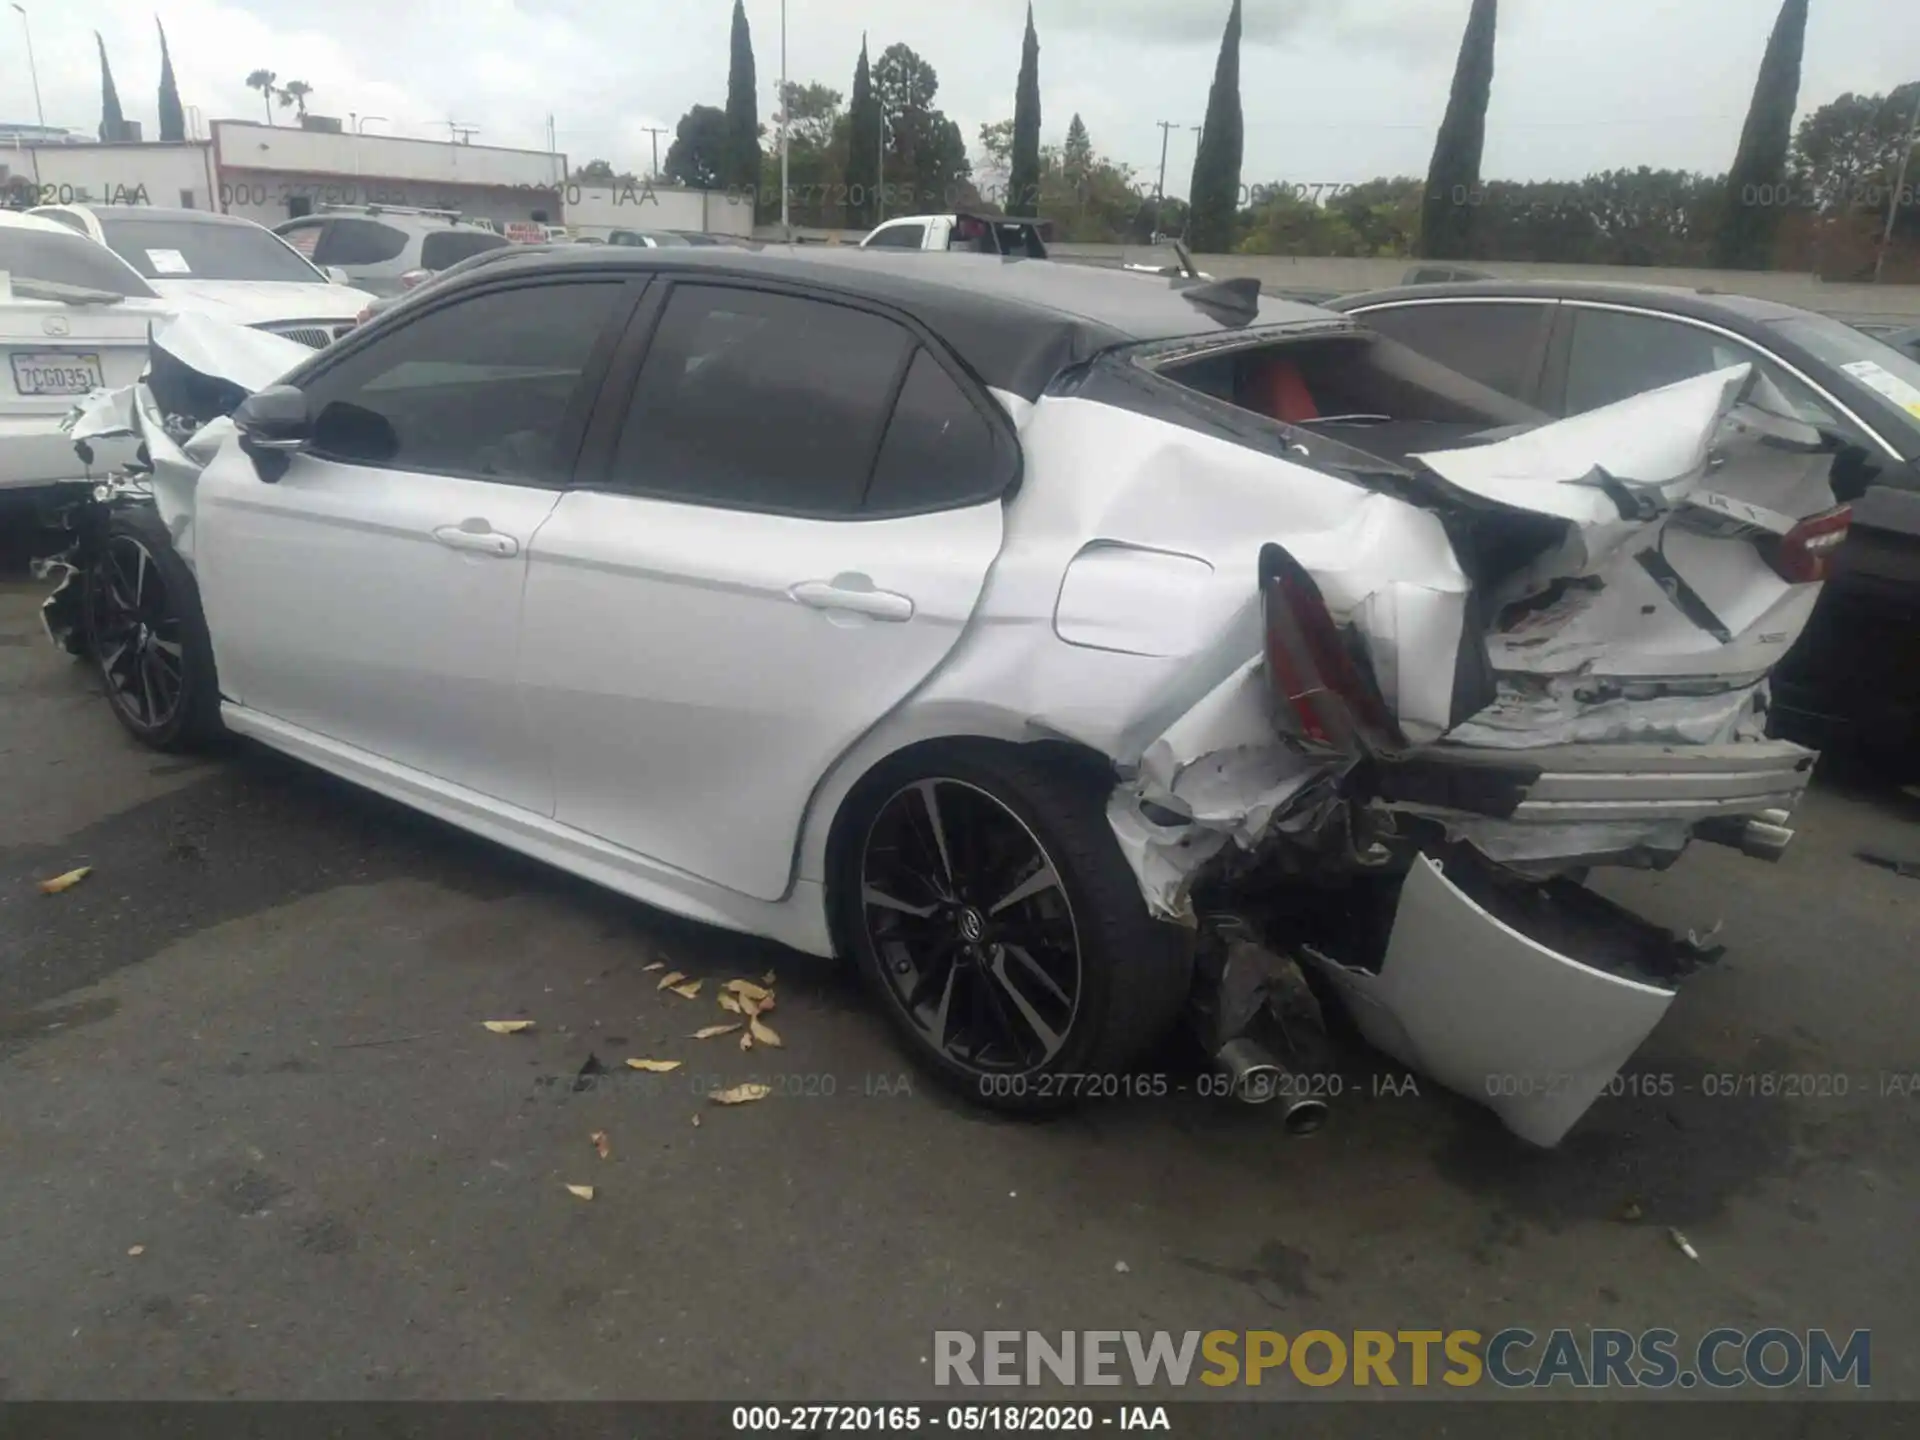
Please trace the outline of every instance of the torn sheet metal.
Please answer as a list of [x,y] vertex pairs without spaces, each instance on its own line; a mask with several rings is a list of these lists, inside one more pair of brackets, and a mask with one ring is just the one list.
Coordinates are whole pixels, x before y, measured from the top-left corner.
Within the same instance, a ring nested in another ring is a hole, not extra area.
[[1502,677],[1497,700],[1448,734],[1449,743],[1484,749],[1532,750],[1547,746],[1602,743],[1671,743],[1706,746],[1764,737],[1767,683],[1700,695],[1634,695],[1589,677],[1542,679]]
[[1400,898],[1387,954],[1377,974],[1345,966],[1309,951],[1309,957],[1340,990],[1365,1038],[1378,1049],[1445,1086],[1492,1109],[1513,1133],[1538,1146],[1555,1146],[1586,1111],[1663,1017],[1675,994],[1670,987],[1592,966],[1550,949],[1500,921],[1453,884],[1432,860],[1418,856]]
[[248,393],[264,389],[316,353],[310,346],[263,330],[235,324],[200,313],[183,312],[152,326],[150,347],[165,352],[187,369],[210,380],[224,381]]

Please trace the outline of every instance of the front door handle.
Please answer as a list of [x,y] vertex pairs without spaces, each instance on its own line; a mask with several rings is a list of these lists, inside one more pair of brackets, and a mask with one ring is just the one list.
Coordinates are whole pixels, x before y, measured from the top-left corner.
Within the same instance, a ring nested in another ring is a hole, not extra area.
[[856,613],[886,622],[901,623],[911,620],[915,611],[914,601],[908,596],[876,589],[868,576],[843,573],[830,581],[801,582],[791,587],[789,594],[797,602],[815,609]]
[[519,542],[513,537],[493,530],[484,519],[470,519],[458,525],[442,525],[432,532],[438,543],[457,550],[500,558],[511,558],[519,553]]

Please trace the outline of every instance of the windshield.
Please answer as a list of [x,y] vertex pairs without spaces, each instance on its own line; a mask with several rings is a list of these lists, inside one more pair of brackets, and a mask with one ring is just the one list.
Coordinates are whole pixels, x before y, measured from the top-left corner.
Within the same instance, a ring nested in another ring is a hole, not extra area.
[[107,244],[146,278],[162,280],[188,279],[301,283],[324,283],[326,278],[269,231],[251,225],[217,221],[100,214],[100,221]]
[[1841,322],[1824,317],[1804,316],[1770,322],[1780,334],[1885,398],[1905,417],[1910,439],[1920,440],[1920,362],[1875,338]]
[[17,280],[34,280],[107,292],[124,297],[154,298],[155,292],[111,253],[90,240],[78,236],[21,227],[0,226],[0,268]]

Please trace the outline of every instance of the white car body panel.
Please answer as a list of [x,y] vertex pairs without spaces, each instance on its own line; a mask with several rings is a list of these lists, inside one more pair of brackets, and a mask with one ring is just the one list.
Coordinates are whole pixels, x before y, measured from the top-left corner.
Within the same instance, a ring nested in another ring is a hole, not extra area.
[[11,357],[20,353],[97,354],[108,394],[136,383],[147,362],[149,327],[170,314],[163,302],[130,297],[111,304],[71,304],[29,297],[13,290],[9,277],[0,272],[0,352],[7,357],[5,370],[0,370],[0,490],[32,488],[74,480],[101,479],[131,458],[137,445],[114,438],[95,445],[95,461],[90,467],[79,458],[62,422],[76,404],[76,397],[22,395],[16,387]]
[[161,278],[147,282],[177,309],[218,317],[237,325],[256,326],[312,321],[334,324],[353,320],[374,298],[370,292],[317,280],[313,283]]
[[[1297,462],[1087,398],[996,396],[1019,428],[1028,480],[1002,503],[904,519],[832,523],[347,466],[298,455],[276,484],[264,483],[222,419],[185,442],[154,444],[156,501],[199,576],[232,727],[347,778],[662,908],[828,955],[827,850],[844,799],[877,763],[922,740],[1067,740],[1110,759],[1119,776],[1107,818],[1151,910],[1191,924],[1190,885],[1222,851],[1319,831],[1342,803],[1333,786],[1353,760],[1297,744],[1264,668],[1260,548],[1282,544],[1315,580],[1335,621],[1356,631],[1406,739],[1431,752],[1536,763],[1542,776],[1513,816],[1446,815],[1448,831],[1499,858],[1545,859],[1685,839],[1694,819],[1792,806],[1811,755],[1758,737],[1752,715],[1770,650],[1790,644],[1819,590],[1753,572],[1748,542],[1689,529],[1703,504],[1723,515],[1751,500],[1741,464],[1715,471],[1712,445],[1745,381],[1744,368],[1650,394],[1501,444],[1427,457],[1434,477],[1484,505],[1570,520],[1569,541],[1535,567],[1529,583],[1595,574],[1637,606],[1666,604],[1629,585],[1635,555],[1654,545],[1743,632],[1714,659],[1667,620],[1613,634],[1576,607],[1489,642],[1504,688],[1495,705],[1455,727],[1450,708],[1471,586],[1434,511]],[[1556,1142],[1660,1017],[1673,993],[1557,954],[1498,922],[1420,856],[1404,888],[1390,947],[1377,972],[1328,963],[1379,1046],[1485,1104],[1529,1141]],[[1700,693],[1595,698],[1579,688],[1606,667],[1630,678],[1689,675]],[[176,338],[202,362],[267,381],[276,357],[219,352],[217,332],[186,324]],[[1652,517],[1623,521],[1617,499],[1585,480],[1602,458],[1660,501]],[[1823,508],[1804,464],[1765,497],[1795,516]],[[1570,1076],[1547,1096],[1486,1094],[1494,1074]],[[151,408],[142,386],[133,405],[91,404],[87,423],[109,428]]]

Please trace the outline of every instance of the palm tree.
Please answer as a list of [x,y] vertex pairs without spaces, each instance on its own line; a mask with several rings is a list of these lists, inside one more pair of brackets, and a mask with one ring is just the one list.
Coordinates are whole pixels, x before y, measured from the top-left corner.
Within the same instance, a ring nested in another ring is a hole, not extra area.
[[303,120],[307,114],[306,97],[312,93],[312,87],[306,82],[294,79],[278,90],[278,98],[282,107],[297,106],[297,115]]
[[276,73],[265,69],[259,69],[250,73],[244,82],[248,88],[259,90],[262,94],[269,124],[273,125],[272,99],[275,91]]

